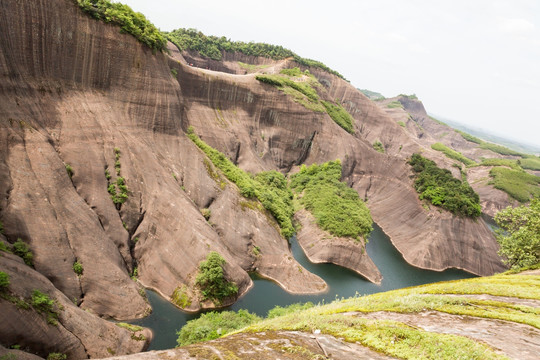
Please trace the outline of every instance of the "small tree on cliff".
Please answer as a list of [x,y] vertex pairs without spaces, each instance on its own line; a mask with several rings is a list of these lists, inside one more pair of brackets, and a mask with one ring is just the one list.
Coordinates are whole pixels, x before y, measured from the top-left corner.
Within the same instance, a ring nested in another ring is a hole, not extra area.
[[223,267],[227,262],[218,253],[213,251],[208,254],[206,259],[199,264],[199,272],[196,278],[196,285],[200,288],[203,300],[211,299],[215,304],[220,304],[223,299],[238,294],[238,288],[235,283],[229,282],[225,277]]
[[499,254],[505,258],[505,262],[513,268],[518,268],[529,267],[540,263],[540,198],[536,198],[531,201],[530,206],[521,206],[514,208],[509,207],[501,211],[495,216],[495,220],[502,230],[498,231],[497,239],[500,245]]

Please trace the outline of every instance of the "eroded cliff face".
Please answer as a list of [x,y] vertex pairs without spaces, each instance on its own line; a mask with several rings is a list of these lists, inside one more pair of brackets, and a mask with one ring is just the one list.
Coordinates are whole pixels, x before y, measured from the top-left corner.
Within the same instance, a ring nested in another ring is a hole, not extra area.
[[[355,119],[355,134],[351,136],[324,114],[310,111],[273,87],[258,82],[253,74],[243,74],[237,61],[267,64],[264,71],[275,72],[294,63],[226,57],[227,73],[188,66],[180,53],[155,54],[130,36],[83,14],[71,0],[4,0],[0,5],[0,106],[0,217],[10,244],[20,237],[34,252],[34,270],[16,265],[41,277],[42,288],[58,298],[64,296],[79,306],[70,305],[104,329],[108,323],[98,317],[121,319],[141,317],[151,309],[141,294],[142,286],[152,288],[168,299],[178,289],[184,289],[190,301],[182,304],[189,311],[215,305],[198,301],[195,279],[199,264],[211,250],[219,252],[226,260],[225,276],[239,286],[239,296],[250,288],[252,283],[246,271],[256,271],[294,293],[315,293],[327,289],[323,280],[304,269],[294,260],[272,217],[246,206],[235,185],[229,182],[184,134],[190,124],[204,141],[227,155],[243,169],[254,173],[264,170],[294,171],[298,165],[342,159],[344,179],[365,198],[374,218],[412,265],[438,270],[455,266],[483,276],[503,269],[496,253],[496,241],[483,223],[459,218],[423,208],[413,188],[406,158],[422,146],[371,101],[342,79],[316,69],[310,69],[323,86],[319,92],[324,99],[338,99]],[[126,203],[114,204],[108,189],[121,176],[129,189]],[[2,315],[32,321],[33,315],[2,302]],[[66,330],[83,342],[92,335],[75,328]],[[378,281],[377,271],[367,257],[368,278]],[[385,155],[374,151],[371,144],[378,139],[385,145]],[[30,348],[62,340],[60,334],[53,340],[36,340]],[[72,269],[77,260],[85,270],[80,277]],[[118,354],[135,351],[127,345],[114,350]],[[200,213],[205,207],[212,211],[208,222]],[[0,261],[0,270],[11,272],[8,262]],[[99,356],[86,350],[73,357]],[[334,261],[330,250],[322,261]],[[137,268],[138,282],[129,278]],[[0,327],[1,338],[10,329]],[[231,297],[223,305],[236,301]]]

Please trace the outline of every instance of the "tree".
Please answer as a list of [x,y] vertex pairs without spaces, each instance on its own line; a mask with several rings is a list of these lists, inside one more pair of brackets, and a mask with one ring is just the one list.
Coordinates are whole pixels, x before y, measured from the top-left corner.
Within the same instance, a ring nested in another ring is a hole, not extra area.
[[199,264],[199,272],[196,278],[196,284],[201,290],[203,300],[209,299],[219,304],[222,299],[238,294],[238,288],[235,283],[232,283],[227,280],[224,275],[223,265],[227,262],[221,257],[219,253],[213,251],[208,254],[206,259]]
[[499,255],[503,256],[506,264],[510,265],[514,269],[518,268],[529,267],[540,263],[540,198],[536,198],[531,201],[530,206],[521,206],[514,208],[509,207],[497,213],[495,220],[502,229],[498,231],[497,238],[500,245]]

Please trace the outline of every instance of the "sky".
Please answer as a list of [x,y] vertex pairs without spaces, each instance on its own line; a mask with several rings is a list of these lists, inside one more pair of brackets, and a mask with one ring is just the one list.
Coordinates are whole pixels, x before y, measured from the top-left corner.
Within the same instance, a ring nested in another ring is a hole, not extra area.
[[212,0],[119,0],[143,14],[161,30],[168,31],[181,27],[198,29],[207,35],[224,36],[234,41],[261,42],[284,46],[303,57],[315,59],[344,75],[355,87],[379,92],[388,98],[403,93],[417,95],[429,113],[499,135],[540,147],[540,0],[394,0],[364,1],[274,0],[263,2],[243,0],[216,1]]

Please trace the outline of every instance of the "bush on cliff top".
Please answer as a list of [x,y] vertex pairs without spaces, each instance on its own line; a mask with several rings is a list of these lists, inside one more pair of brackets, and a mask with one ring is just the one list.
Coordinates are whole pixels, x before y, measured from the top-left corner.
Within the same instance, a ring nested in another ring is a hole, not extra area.
[[420,199],[425,199],[430,201],[432,205],[439,206],[457,215],[475,218],[481,215],[481,207],[479,203],[479,196],[470,186],[467,182],[463,182],[453,177],[449,170],[440,168],[432,161],[423,157],[418,154],[413,154],[409,162],[415,174],[415,178],[414,186],[416,190],[420,195]]
[[369,210],[359,197],[357,192],[349,187],[346,183],[340,181],[341,177],[341,162],[337,160],[318,165],[314,164],[308,167],[302,165],[300,172],[291,176],[291,187],[298,193],[304,193],[299,202],[313,214],[319,227],[336,236],[357,238],[362,237],[366,238],[372,230],[372,219]]
[[239,41],[232,41],[226,37],[208,36],[195,29],[185,29],[181,28],[166,34],[167,38],[181,50],[193,50],[198,52],[201,56],[218,61],[222,59],[222,52],[239,52],[246,55],[270,58],[275,60],[279,60],[292,57],[300,65],[318,68],[346,80],[341,74],[329,68],[321,62],[300,57],[292,51],[281,46],[251,42],[247,43]]
[[121,27],[121,31],[133,35],[136,39],[150,47],[152,49],[158,51],[163,51],[166,47],[167,41],[163,35],[152,23],[148,21],[144,15],[138,12],[134,12],[129,6],[118,3],[114,3],[108,0],[74,0],[84,12],[89,14],[96,19],[101,20],[107,23],[111,23]]

